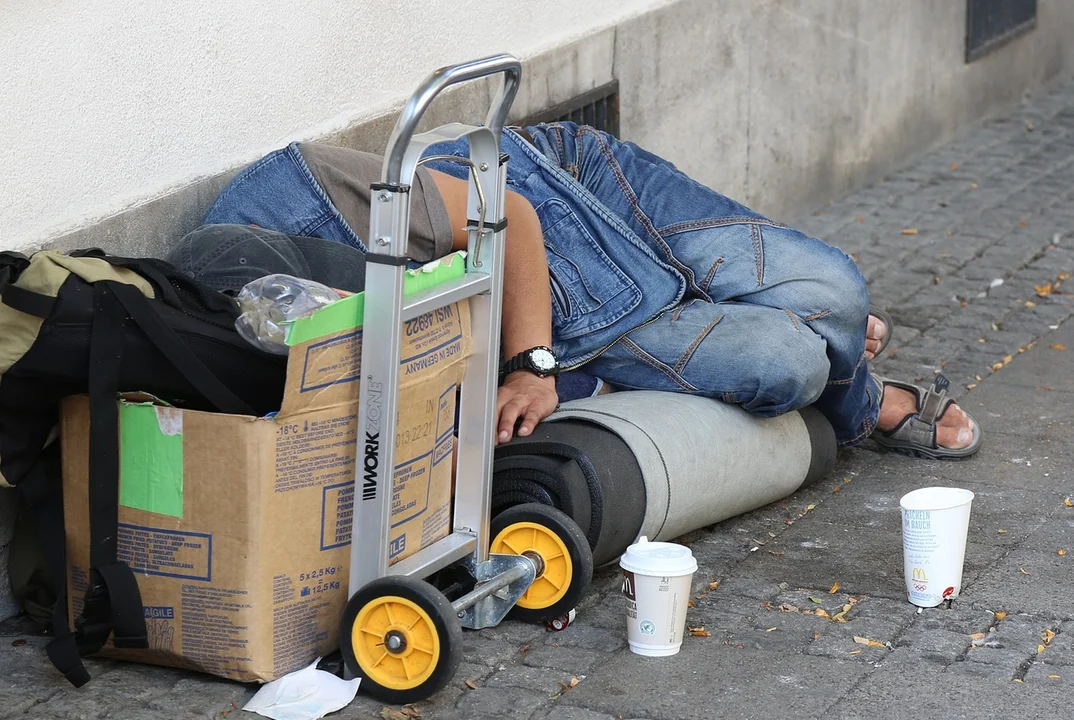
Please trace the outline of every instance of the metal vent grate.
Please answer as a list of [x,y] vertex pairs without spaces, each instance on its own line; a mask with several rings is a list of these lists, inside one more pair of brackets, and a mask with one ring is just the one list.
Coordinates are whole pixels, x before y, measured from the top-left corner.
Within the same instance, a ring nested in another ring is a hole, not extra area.
[[518,124],[526,126],[559,121],[572,121],[580,124],[589,125],[618,137],[619,133],[619,92],[618,81],[616,80],[568,101],[521,120]]
[[967,0],[966,62],[970,62],[983,56],[1015,37],[1034,28],[1037,21],[1038,0]]

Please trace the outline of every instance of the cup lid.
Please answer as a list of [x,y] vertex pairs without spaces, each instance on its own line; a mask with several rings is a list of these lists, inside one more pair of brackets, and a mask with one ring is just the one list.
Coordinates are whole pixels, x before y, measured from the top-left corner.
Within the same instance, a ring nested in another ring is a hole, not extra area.
[[625,570],[651,576],[680,576],[694,573],[698,566],[690,548],[675,543],[661,542],[649,542],[647,537],[643,536],[636,543],[628,547],[620,559],[620,566]]

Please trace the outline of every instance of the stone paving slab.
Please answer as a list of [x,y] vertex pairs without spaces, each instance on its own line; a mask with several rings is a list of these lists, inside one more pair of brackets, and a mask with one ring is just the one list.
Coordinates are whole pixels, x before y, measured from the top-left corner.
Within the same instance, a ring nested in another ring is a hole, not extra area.
[[[975,459],[959,463],[916,461],[884,453],[872,443],[841,453],[832,477],[779,502],[683,537],[700,561],[687,622],[705,631],[686,638],[679,656],[645,659],[628,652],[616,568],[599,568],[574,625],[559,634],[511,621],[465,637],[465,661],[447,689],[412,709],[427,719],[669,720],[675,718],[888,718],[1069,717],[1074,674],[1074,544],[1074,482],[1070,440],[1074,432],[1074,322],[1074,212],[1074,81],[1065,81],[794,224],[852,253],[870,282],[874,301],[891,311],[899,327],[877,370],[891,377],[926,381],[939,371],[947,373],[963,406],[980,420],[987,444]],[[175,670],[91,660],[92,682],[80,691],[69,688],[44,660],[44,639],[18,622],[0,624],[0,718],[160,718],[234,720],[256,688]],[[898,499],[904,492],[926,485],[967,487],[975,494],[962,596],[948,606],[919,611],[904,601]],[[381,718],[384,706],[361,694],[353,704],[331,718]]]

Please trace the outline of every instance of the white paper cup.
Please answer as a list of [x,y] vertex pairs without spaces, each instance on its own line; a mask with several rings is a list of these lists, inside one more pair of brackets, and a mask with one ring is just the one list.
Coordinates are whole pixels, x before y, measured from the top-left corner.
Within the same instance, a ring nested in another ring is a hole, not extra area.
[[685,628],[686,613],[693,575],[698,567],[690,549],[678,544],[663,542],[648,542],[645,536],[628,548],[619,561],[624,573],[622,589],[628,600],[627,621],[628,641],[631,652],[647,656],[669,656],[679,652]]
[[901,497],[904,570],[908,601],[920,607],[934,607],[960,594],[971,504],[975,494],[968,490],[944,487],[929,487],[913,491]]

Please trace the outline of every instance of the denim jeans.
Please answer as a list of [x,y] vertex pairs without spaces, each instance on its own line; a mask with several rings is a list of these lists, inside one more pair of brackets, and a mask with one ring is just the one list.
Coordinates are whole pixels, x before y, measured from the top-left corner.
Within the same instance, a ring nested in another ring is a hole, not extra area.
[[[670,163],[634,145],[588,127],[565,122],[526,128],[530,143],[513,131],[505,129],[502,146],[509,153],[508,184],[533,204],[542,223],[552,285],[555,347],[568,367],[577,366],[620,387],[691,393],[739,405],[754,415],[771,417],[812,404],[830,420],[842,445],[855,445],[875,429],[881,393],[869,374],[864,355],[869,299],[866,283],[852,259],[836,248],[772,221],[689,178]],[[651,300],[641,313],[624,309],[623,299],[638,293]],[[465,144],[436,145],[429,153],[466,155]],[[433,163],[431,167],[460,176],[466,172],[455,163]]]

